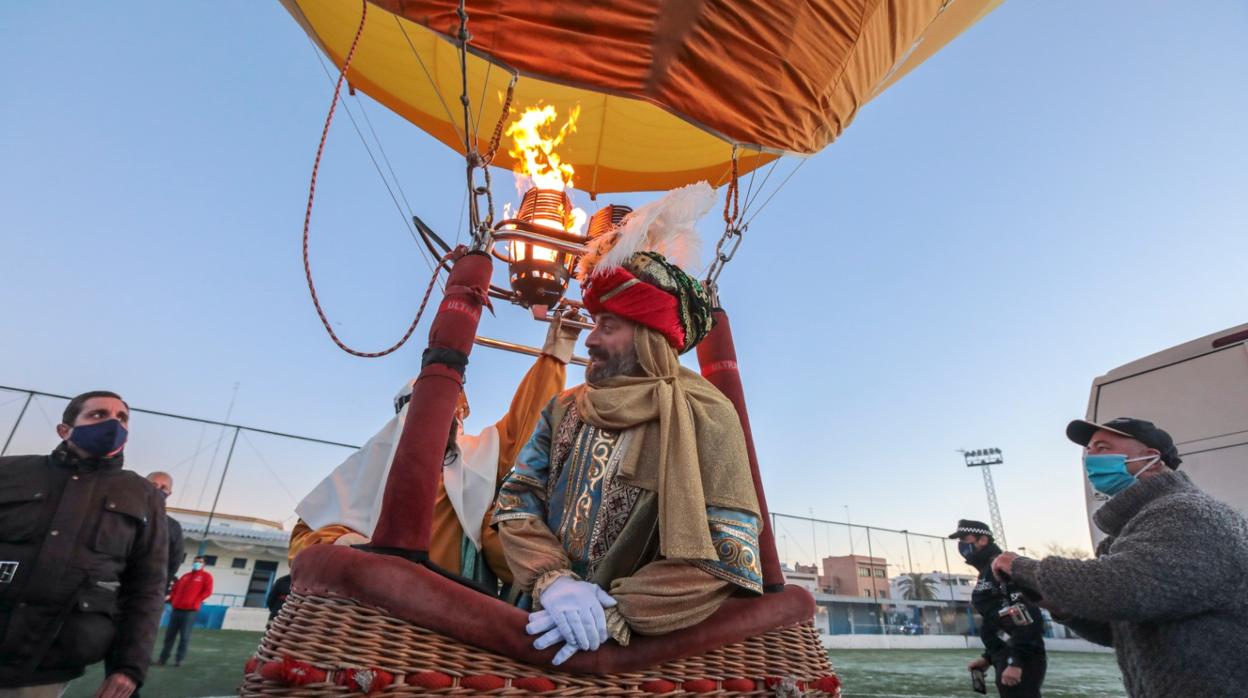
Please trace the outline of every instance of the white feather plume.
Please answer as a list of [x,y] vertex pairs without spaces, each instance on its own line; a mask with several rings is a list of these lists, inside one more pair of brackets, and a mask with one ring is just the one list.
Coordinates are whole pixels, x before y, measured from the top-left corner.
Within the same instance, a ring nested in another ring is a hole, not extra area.
[[695,228],[697,221],[709,211],[715,201],[715,192],[707,182],[703,181],[673,190],[657,200],[642,206],[628,214],[614,231],[589,242],[589,252],[581,259],[579,273],[580,279],[620,266],[634,254],[641,251],[652,251],[661,254],[675,265],[688,269],[698,265],[700,241]]

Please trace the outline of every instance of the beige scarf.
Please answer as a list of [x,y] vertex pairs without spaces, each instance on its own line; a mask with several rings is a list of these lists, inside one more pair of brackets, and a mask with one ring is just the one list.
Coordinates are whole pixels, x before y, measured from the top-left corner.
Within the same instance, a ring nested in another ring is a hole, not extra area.
[[743,433],[736,410],[720,391],[698,374],[680,365],[676,354],[661,334],[638,324],[634,341],[643,376],[616,376],[580,390],[575,398],[581,419],[592,426],[615,431],[641,426],[641,434],[621,464],[620,476],[624,482],[658,494],[660,553],[667,558],[718,560],[711,541],[705,507],[718,506],[759,514]]

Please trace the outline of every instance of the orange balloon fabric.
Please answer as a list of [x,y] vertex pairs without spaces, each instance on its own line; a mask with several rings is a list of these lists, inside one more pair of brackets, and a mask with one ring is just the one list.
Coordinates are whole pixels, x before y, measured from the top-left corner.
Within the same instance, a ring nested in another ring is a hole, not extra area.
[[[1001,0],[544,0],[469,0],[469,93],[474,102],[473,139],[483,149],[498,118],[508,79],[518,72],[514,108],[554,103],[562,115],[575,105],[583,112],[562,156],[577,168],[577,188],[598,192],[666,189],[704,179],[719,185],[729,177],[733,145],[738,146],[741,173],[765,164],[781,154],[814,154],[842,133],[862,106],[1000,4]],[[352,84],[461,152],[464,148],[456,39],[459,29],[456,0],[372,0],[360,46],[348,76]],[[281,0],[339,66],[359,22],[360,0]],[[511,166],[504,146],[494,164]]]

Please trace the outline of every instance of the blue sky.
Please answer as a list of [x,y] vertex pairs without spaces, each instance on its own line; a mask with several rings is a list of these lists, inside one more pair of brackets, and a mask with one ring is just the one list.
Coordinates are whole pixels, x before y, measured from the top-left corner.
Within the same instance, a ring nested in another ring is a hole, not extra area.
[[[1008,463],[994,471],[1010,543],[1038,547],[1049,541],[1087,546],[1078,450],[1061,435],[1066,421],[1083,413],[1092,378],[1126,361],[1245,321],[1248,123],[1248,54],[1238,48],[1248,27],[1248,8],[1229,1],[1196,3],[1008,3],[862,111],[842,139],[809,160],[759,217],[723,278],[723,303],[731,311],[769,497],[776,511],[843,520],[846,504],[855,522],[941,534],[960,517],[988,518],[981,480],[963,467],[957,448],[1002,447]],[[5,3],[0,9],[0,40],[8,49],[10,78],[0,115],[0,383],[68,394],[102,386],[120,391],[136,406],[221,419],[238,382],[234,421],[345,442],[362,442],[389,416],[392,393],[418,366],[421,341],[379,361],[351,358],[329,342],[315,315],[301,274],[300,234],[309,170],[332,87],[302,32],[278,3],[135,3],[76,6]],[[313,268],[326,310],[348,342],[369,350],[389,345],[409,323],[429,274],[348,120],[336,121],[321,173],[313,238]],[[254,436],[240,442],[221,509],[284,518],[296,499],[342,458],[340,450],[297,447]],[[415,211],[453,238],[463,203],[460,158],[371,102],[366,107]],[[137,423],[130,453],[139,471],[177,465],[183,504],[203,503],[200,491],[219,434],[148,418]],[[479,349],[468,378],[476,429],[499,415],[528,359]],[[540,344],[544,330],[516,308],[500,308],[481,334]],[[55,443],[45,418],[32,411],[14,446],[40,451]],[[809,537],[782,530],[791,558],[809,558]],[[0,393],[0,429],[7,431],[19,405]],[[501,199],[513,192],[506,177],[498,178]],[[718,230],[707,220],[708,251]]]

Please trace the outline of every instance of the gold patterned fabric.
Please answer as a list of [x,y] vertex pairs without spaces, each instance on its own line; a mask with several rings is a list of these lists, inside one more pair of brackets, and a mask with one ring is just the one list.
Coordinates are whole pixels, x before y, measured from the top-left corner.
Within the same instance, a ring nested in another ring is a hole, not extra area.
[[720,558],[711,536],[706,507],[723,507],[749,513],[757,519],[759,511],[739,418],[733,406],[716,388],[699,375],[681,366],[675,352],[660,333],[638,324],[634,341],[643,376],[615,376],[596,384],[575,389],[575,403],[581,420],[593,427],[608,430],[638,429],[638,444],[621,463],[619,479],[626,484],[657,493],[660,552],[664,557],[716,561]]

